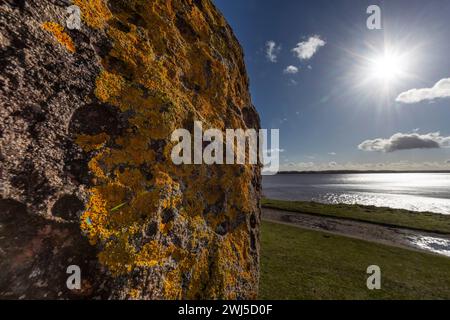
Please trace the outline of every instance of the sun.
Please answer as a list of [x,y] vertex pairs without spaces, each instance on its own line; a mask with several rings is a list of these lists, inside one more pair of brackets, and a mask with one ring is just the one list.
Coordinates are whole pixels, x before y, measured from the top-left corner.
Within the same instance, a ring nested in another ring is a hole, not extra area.
[[423,44],[409,45],[404,41],[398,40],[395,44],[385,39],[384,43],[376,45],[368,42],[358,51],[347,50],[352,66],[345,77],[345,79],[350,87],[361,95],[361,97],[379,100],[381,106],[393,105],[395,98],[405,86],[407,84],[417,80],[422,80],[416,69],[421,66],[418,62],[424,58],[421,48]]
[[371,64],[371,75],[375,78],[383,80],[388,81],[396,80],[401,74],[401,68],[402,62],[399,56],[392,54],[385,54],[381,56],[374,59]]
[[387,50],[383,53],[368,59],[368,71],[370,78],[387,83],[391,83],[401,79],[406,73],[406,68],[408,64],[408,59],[406,55],[397,53],[394,51]]

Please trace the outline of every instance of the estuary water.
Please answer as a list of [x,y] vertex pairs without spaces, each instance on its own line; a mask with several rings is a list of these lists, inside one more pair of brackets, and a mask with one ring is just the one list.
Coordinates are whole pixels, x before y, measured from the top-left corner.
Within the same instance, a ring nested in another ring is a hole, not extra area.
[[335,204],[340,203],[370,205],[403,209],[415,211],[426,211],[444,214],[450,214],[450,173],[393,173],[341,174],[316,174],[283,174],[263,177],[263,193],[265,197],[274,199],[311,201]]

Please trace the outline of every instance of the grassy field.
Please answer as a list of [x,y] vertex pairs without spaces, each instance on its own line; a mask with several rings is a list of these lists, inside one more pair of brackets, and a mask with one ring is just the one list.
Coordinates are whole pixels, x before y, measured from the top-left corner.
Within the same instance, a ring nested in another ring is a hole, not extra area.
[[262,202],[263,207],[285,210],[309,214],[348,219],[373,223],[389,226],[395,226],[447,234],[450,234],[450,215],[444,215],[432,213],[421,213],[398,209],[382,208],[371,206],[340,204],[336,205],[322,204],[313,202],[293,201],[285,201],[279,200],[263,199]]
[[[450,258],[407,250],[324,233],[315,231],[307,231],[299,228],[273,223],[263,222],[261,233],[261,273],[259,298],[264,299],[450,299]],[[381,290],[367,290],[366,283],[367,277],[366,270],[369,265],[378,265],[382,271]]]

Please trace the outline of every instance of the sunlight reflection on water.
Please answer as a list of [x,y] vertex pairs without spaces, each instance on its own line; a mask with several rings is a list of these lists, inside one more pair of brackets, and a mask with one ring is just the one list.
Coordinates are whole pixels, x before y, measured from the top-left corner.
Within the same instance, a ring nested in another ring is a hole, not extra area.
[[414,239],[411,239],[412,243],[418,247],[425,250],[441,254],[450,257],[450,240],[439,238],[424,236],[420,237],[414,237]]
[[417,211],[427,211],[445,214],[450,214],[450,174],[442,173],[396,173],[392,174],[289,174],[263,177],[263,192],[266,197],[275,199],[312,201],[337,204],[337,203],[370,205]]

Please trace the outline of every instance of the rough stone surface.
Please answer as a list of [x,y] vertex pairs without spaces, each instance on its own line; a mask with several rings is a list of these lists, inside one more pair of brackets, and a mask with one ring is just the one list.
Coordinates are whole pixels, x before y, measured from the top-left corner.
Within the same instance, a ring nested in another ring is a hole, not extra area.
[[[260,182],[259,165],[174,165],[169,157],[172,149],[171,134],[177,128],[193,129],[194,120],[202,121],[204,128],[259,128],[259,120],[250,98],[242,51],[229,26],[209,0],[122,0],[29,1],[7,0],[0,3],[0,193],[0,298],[123,299],[232,299],[255,298],[257,294],[259,266]],[[69,291],[66,286],[68,265],[79,265],[82,273],[82,289]],[[68,30],[66,6],[78,5],[82,14],[81,30]]]

